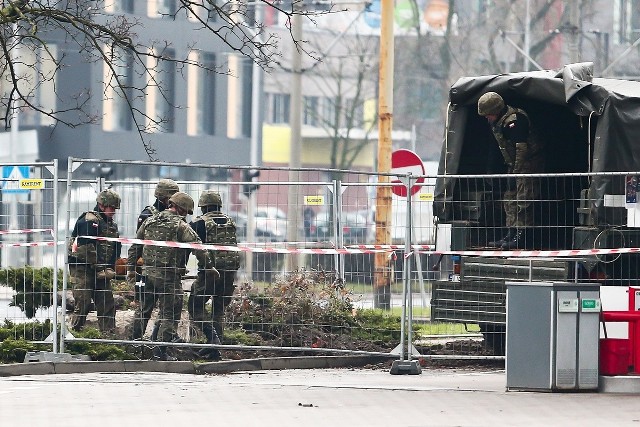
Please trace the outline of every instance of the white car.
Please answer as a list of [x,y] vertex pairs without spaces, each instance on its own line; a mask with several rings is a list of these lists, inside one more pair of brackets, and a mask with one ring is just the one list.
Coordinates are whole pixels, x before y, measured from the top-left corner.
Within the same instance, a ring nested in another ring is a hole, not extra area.
[[273,235],[276,241],[284,241],[287,233],[287,216],[282,210],[276,207],[257,207],[255,213],[255,219],[256,229],[259,229],[267,231]]

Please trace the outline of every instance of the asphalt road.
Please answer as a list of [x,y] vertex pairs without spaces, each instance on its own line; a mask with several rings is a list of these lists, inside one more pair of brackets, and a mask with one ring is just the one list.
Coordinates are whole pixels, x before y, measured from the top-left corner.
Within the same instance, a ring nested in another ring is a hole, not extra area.
[[427,369],[420,375],[391,375],[385,370],[349,369],[319,369],[246,372],[217,375],[200,375],[157,373],[113,373],[34,375],[0,378],[0,425],[25,427],[74,426],[187,426],[196,425],[223,426],[411,426],[640,426],[640,408],[637,395],[597,393],[560,393],[505,391],[505,371],[481,370]]

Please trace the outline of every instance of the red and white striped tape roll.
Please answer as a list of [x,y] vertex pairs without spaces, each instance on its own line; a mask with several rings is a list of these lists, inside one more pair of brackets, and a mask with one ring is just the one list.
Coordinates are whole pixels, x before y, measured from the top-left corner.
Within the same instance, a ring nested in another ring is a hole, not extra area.
[[53,234],[53,230],[51,229],[22,229],[20,230],[0,230],[0,235],[11,234],[22,234],[33,233],[46,232],[51,232],[49,233]]

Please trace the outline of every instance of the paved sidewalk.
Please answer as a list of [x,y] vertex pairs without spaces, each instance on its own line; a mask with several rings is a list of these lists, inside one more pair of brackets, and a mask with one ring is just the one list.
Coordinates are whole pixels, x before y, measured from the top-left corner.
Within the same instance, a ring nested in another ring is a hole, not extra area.
[[640,426],[640,407],[637,394],[505,392],[506,374],[500,370],[424,369],[421,375],[390,375],[388,370],[356,369],[275,370],[205,375],[169,373],[104,373],[29,375],[0,378],[0,412],[3,426],[65,427],[206,425],[215,426],[367,426]]

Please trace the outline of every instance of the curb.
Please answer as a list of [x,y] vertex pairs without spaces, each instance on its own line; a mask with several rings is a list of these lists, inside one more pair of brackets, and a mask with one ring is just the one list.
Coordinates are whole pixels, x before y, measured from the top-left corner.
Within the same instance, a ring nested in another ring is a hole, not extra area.
[[311,369],[357,367],[383,362],[398,357],[394,355],[384,356],[373,356],[359,355],[357,356],[319,356],[232,360],[216,362],[198,363],[187,361],[143,361],[139,360],[131,361],[78,361],[56,362],[35,362],[0,365],[0,377],[29,375],[92,373],[99,373],[162,372],[188,374],[222,374],[241,371],[302,369]]

